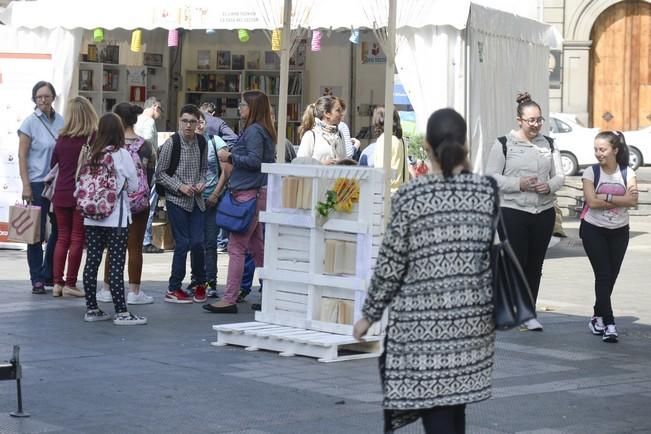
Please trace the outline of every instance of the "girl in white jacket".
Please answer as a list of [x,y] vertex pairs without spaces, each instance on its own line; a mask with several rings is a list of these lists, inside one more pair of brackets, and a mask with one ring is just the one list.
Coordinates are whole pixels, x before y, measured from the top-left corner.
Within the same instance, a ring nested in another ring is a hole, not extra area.
[[297,157],[310,157],[324,164],[334,164],[341,160],[346,159],[346,148],[344,140],[338,129],[338,125],[342,119],[344,111],[337,97],[331,96],[322,96],[314,103],[309,105],[305,111],[299,132],[301,139]]
[[117,201],[110,215],[101,220],[86,218],[84,220],[87,255],[83,275],[87,311],[83,319],[88,322],[107,320],[113,318],[98,308],[96,296],[98,268],[105,248],[109,248],[109,285],[116,313],[112,320],[115,325],[133,325],[146,324],[148,319],[133,314],[127,311],[123,279],[128,233],[128,226],[131,221],[130,207],[127,193],[135,192],[138,186],[138,180],[135,166],[132,157],[124,147],[125,139],[123,127],[120,118],[111,112],[101,116],[98,127],[97,135],[89,150],[88,157],[100,162],[108,146],[114,163],[116,181]]

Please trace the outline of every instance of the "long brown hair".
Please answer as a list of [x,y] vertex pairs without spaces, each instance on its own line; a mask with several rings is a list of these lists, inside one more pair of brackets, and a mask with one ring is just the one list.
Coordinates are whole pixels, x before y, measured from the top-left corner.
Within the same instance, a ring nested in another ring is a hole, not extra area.
[[123,147],[125,142],[124,130],[120,116],[110,112],[105,114],[100,118],[98,126],[97,135],[91,145],[90,151],[92,162],[95,164],[99,163],[103,156],[104,148],[111,145],[115,151]]
[[313,103],[309,104],[304,112],[299,130],[299,137],[302,137],[308,131],[314,128],[315,122],[315,118],[322,120],[326,113],[331,113],[337,102],[339,102],[343,110],[345,110],[345,104],[342,99],[331,95],[325,95],[320,97]]
[[262,127],[266,129],[270,136],[271,136],[274,144],[277,140],[277,136],[271,116],[271,106],[268,97],[264,92],[257,90],[251,90],[243,92],[242,96],[249,108],[249,114],[244,125],[244,129],[254,123],[259,123]]

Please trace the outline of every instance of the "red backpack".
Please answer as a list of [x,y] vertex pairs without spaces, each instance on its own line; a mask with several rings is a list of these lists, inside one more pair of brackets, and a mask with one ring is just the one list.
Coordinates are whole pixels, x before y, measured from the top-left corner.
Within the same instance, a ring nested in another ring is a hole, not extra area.
[[103,155],[99,163],[94,163],[92,158],[85,160],[79,169],[76,182],[76,188],[74,195],[77,201],[77,208],[84,217],[95,220],[102,220],[108,217],[112,212],[118,199],[117,182],[117,174],[112,154],[114,149],[112,145],[103,149]]
[[133,142],[127,141],[125,147],[132,157],[136,170],[138,181],[138,187],[136,192],[128,194],[131,212],[134,213],[138,213],[148,208],[149,204],[150,189],[147,180],[146,171],[142,164],[140,157],[138,153],[144,143],[144,139],[140,137]]

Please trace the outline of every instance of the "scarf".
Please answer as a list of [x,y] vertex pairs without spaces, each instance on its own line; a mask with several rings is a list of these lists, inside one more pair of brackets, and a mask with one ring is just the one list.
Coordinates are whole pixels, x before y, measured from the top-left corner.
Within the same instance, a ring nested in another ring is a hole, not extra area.
[[315,121],[315,128],[332,148],[334,155],[336,156],[338,155],[338,151],[341,146],[343,142],[339,133],[337,125],[332,125],[328,124],[317,118]]

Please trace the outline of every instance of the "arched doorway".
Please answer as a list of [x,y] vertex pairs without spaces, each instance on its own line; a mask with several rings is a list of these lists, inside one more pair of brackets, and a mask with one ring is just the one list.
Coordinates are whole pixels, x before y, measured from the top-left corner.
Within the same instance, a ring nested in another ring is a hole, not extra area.
[[603,129],[634,130],[651,124],[651,3],[640,1],[623,1],[612,6],[603,12],[594,23],[591,33],[592,46],[590,56],[590,87],[591,91],[590,110],[590,124]]

